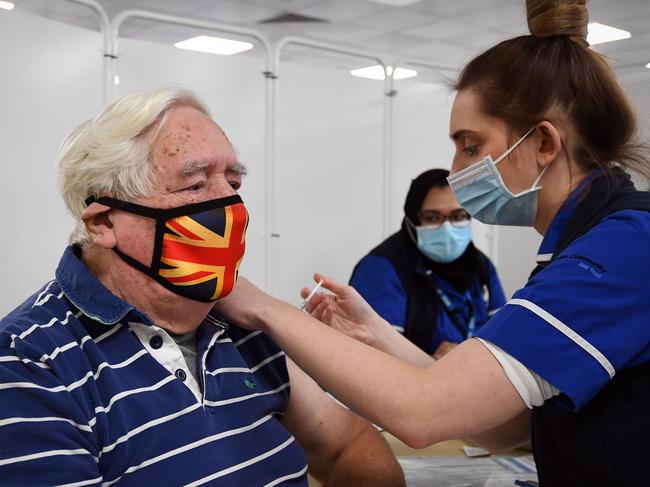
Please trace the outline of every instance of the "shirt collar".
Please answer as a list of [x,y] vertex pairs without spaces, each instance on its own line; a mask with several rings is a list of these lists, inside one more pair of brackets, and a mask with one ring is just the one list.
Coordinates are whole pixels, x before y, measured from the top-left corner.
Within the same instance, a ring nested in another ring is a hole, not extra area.
[[151,320],[143,313],[139,312],[131,305],[115,295],[101,283],[99,279],[92,273],[80,259],[81,249],[77,246],[68,246],[65,251],[56,270],[56,279],[67,298],[87,316],[103,324],[112,325],[123,319],[128,313],[132,312],[136,315],[132,319],[148,324],[152,324]]
[[537,264],[543,264],[552,260],[556,248],[570,219],[574,213],[582,197],[585,193],[584,190],[587,186],[601,171],[597,170],[587,175],[574,191],[568,197],[562,205],[548,227],[538,251],[536,258]]

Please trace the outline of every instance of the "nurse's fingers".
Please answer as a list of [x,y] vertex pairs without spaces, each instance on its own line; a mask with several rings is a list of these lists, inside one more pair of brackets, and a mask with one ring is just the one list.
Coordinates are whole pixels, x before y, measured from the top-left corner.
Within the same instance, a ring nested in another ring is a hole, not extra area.
[[335,294],[339,294],[344,293],[348,286],[340,283],[331,278],[325,276],[319,273],[314,273],[314,280],[317,282],[323,281],[322,287],[330,291]]
[[[318,293],[314,295],[310,298],[310,299],[305,305],[305,310],[309,313],[311,314],[314,308],[320,304],[327,295],[324,293]],[[305,299],[306,297],[302,292],[301,294]]]

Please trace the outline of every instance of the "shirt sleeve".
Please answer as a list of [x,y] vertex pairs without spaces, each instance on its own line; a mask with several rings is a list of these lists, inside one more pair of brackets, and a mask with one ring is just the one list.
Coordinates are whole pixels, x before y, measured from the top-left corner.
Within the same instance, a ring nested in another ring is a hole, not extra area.
[[501,365],[506,375],[528,408],[531,409],[536,406],[541,406],[544,401],[557,395],[561,392],[537,374],[526,367],[513,357],[505,352],[495,345],[479,338],[477,338],[492,354]]
[[406,320],[406,313],[407,297],[397,273],[391,262],[387,258],[369,255],[363,258],[356,267],[350,281],[351,286],[355,288],[377,313],[403,333]]
[[83,414],[67,389],[69,385],[61,384],[44,363],[17,355],[14,349],[0,347],[0,447],[0,485],[101,485],[102,479],[99,468],[96,441],[92,428],[93,424]]
[[650,269],[650,213],[628,210],[611,215],[566,248],[543,270],[531,279],[476,335],[497,346],[563,392],[559,399],[569,409],[578,410],[593,398],[618,371],[650,360],[650,328],[646,325],[650,307],[647,294],[645,270]]
[[499,278],[495,267],[491,261],[488,261],[489,283],[489,295],[490,297],[488,305],[488,316],[492,316],[496,312],[505,305],[506,301],[505,295]]

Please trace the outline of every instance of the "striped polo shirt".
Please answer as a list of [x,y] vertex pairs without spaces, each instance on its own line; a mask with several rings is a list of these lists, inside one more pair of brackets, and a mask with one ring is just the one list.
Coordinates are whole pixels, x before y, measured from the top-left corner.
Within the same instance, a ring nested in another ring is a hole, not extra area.
[[57,269],[55,279],[0,321],[0,485],[215,485],[257,486],[306,485],[307,464],[303,450],[281,422],[289,400],[289,380],[283,351],[264,333],[246,331],[209,314],[198,329],[197,384],[174,340],[144,314],[111,293],[81,262],[78,249],[67,247]]

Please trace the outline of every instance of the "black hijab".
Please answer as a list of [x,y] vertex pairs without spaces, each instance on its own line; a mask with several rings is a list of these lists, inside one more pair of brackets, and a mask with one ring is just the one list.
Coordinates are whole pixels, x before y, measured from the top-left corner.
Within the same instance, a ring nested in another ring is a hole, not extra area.
[[421,256],[420,260],[425,267],[433,271],[433,273],[448,282],[458,291],[463,292],[478,278],[481,267],[479,251],[470,243],[464,253],[457,259],[449,263],[441,263],[435,262],[425,256],[417,248],[415,230],[407,226],[406,217],[415,225],[420,225],[418,214],[430,189],[434,187],[442,188],[449,187],[446,179],[449,175],[449,171],[442,169],[432,169],[421,174],[412,181],[404,205],[405,218],[402,222],[401,232],[404,238],[410,242],[410,247]]

